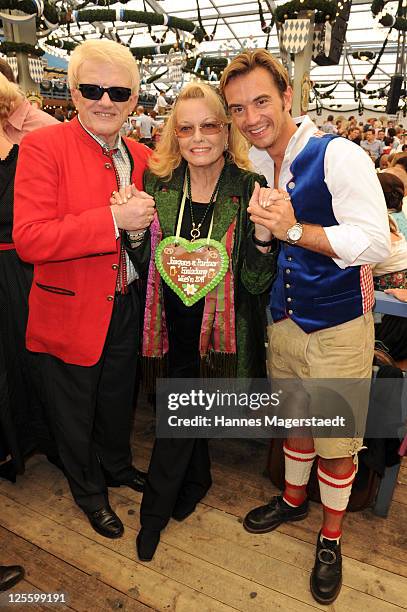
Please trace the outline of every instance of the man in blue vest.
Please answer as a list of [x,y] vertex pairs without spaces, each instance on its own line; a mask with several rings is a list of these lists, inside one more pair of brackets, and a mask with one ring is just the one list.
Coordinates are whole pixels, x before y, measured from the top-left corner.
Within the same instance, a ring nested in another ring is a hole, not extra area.
[[[237,128],[252,145],[250,156],[256,171],[266,176],[269,188],[261,188],[258,206],[251,206],[248,211],[257,227],[252,239],[261,248],[266,247],[275,237],[281,241],[277,277],[272,289],[270,305],[273,322],[269,329],[269,374],[275,379],[370,379],[373,356],[374,330],[371,310],[375,299],[370,264],[386,259],[390,249],[389,229],[384,198],[372,164],[362,149],[346,139],[320,132],[308,117],[291,118],[292,91],[286,71],[269,52],[260,49],[241,53],[225,68],[220,85],[232,117],[232,131]],[[314,458],[318,455],[318,477],[323,508],[323,524],[317,540],[316,560],[311,577],[311,592],[318,602],[328,604],[335,600],[340,591],[342,579],[340,539],[342,532],[342,521],[348,502],[356,470],[357,454],[363,443],[362,437],[334,438],[319,438],[308,433],[305,437],[288,437],[284,444],[286,485],[282,496],[276,496],[267,504],[249,512],[244,521],[245,528],[252,533],[268,533],[284,522],[300,520],[307,516],[306,488]],[[330,410],[328,405],[319,408]]]

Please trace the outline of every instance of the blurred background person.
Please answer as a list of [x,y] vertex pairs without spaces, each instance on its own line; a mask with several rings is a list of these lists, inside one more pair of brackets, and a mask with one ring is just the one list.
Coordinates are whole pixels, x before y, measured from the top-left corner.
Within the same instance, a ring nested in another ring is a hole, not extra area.
[[32,361],[25,347],[25,336],[28,314],[28,295],[31,287],[33,270],[31,265],[22,261],[17,254],[12,240],[14,193],[14,181],[19,147],[11,143],[5,132],[7,121],[22,93],[16,84],[9,81],[0,72],[0,463],[0,475],[14,481],[17,473],[22,473],[24,469],[24,459],[36,449],[45,453],[57,464],[56,450],[47,427],[45,416],[37,390]]
[[389,159],[389,155],[385,154],[382,154],[378,160],[376,160],[376,166],[380,171],[384,171],[388,168],[390,164]]
[[407,197],[407,152],[397,153],[391,158],[390,167],[386,171],[398,177],[402,182],[404,186],[404,196]]
[[64,122],[66,119],[64,112],[62,109],[56,108],[54,114],[54,118],[61,122]]
[[358,145],[360,145],[362,136],[361,137],[361,132],[359,128],[355,126],[353,126],[349,128],[347,136],[348,139]]
[[136,110],[137,114],[136,123],[136,132],[139,142],[144,144],[147,146],[152,147],[153,141],[153,137],[155,133],[156,129],[161,123],[154,119],[150,115],[146,115],[143,106],[139,105]]
[[168,106],[167,102],[164,96],[164,91],[159,89],[158,93],[155,106],[154,107],[154,111],[159,115],[163,115],[166,113]]
[[328,115],[326,120],[323,124],[320,129],[324,132],[327,133],[336,133],[337,131],[336,125],[334,123],[334,117],[332,114]]
[[373,127],[369,127],[365,132],[365,139],[360,142],[361,146],[370,156],[375,163],[383,152],[384,143],[376,139],[375,135],[375,131]]
[[[404,187],[402,181],[396,176],[387,172],[377,174],[385,197],[389,215],[389,223],[391,234],[391,253],[384,261],[373,266],[373,270],[375,289],[381,291],[392,294],[400,299],[400,292],[407,291],[407,243],[406,239],[407,227],[407,221],[402,210]],[[387,314],[382,316],[381,323],[375,325],[377,339],[383,343],[392,357],[398,362],[403,361],[407,358],[407,318]]]
[[[47,125],[52,125],[58,123],[58,120],[40,109],[30,104],[21,90],[18,90],[18,94],[13,103],[11,111],[4,123],[3,130],[8,139],[15,144],[20,144],[24,135],[34,130]],[[0,73],[4,75],[10,82],[15,82],[15,78],[10,66],[4,59],[0,58]]]

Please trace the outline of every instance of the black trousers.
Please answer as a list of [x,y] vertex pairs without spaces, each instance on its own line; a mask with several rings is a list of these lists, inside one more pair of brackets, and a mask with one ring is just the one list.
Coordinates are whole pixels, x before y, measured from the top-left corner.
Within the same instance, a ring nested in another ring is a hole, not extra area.
[[133,401],[137,366],[140,326],[140,298],[134,282],[129,288],[129,293],[125,295],[116,294],[112,316],[102,356],[96,365],[89,367],[67,364],[50,354],[36,354],[41,368],[48,415],[63,466],[75,501],[84,510],[90,512],[98,509],[107,502],[105,475],[120,483],[133,478],[135,474],[131,456],[130,441],[133,419]]
[[[159,438],[155,441],[140,511],[141,526],[154,530],[160,530],[165,527],[175,509],[180,510],[189,508],[200,501],[206,494],[212,483],[210,469],[210,460],[207,439],[169,439]],[[188,309],[171,290],[164,287],[164,294],[169,340],[169,375],[173,378],[198,378],[200,366],[199,341],[203,309],[203,301]]]
[[166,526],[174,510],[188,508],[199,502],[206,494],[212,483],[210,471],[210,462],[207,439],[162,439],[156,440],[153,450],[140,511],[140,521],[142,526],[154,530],[161,530]]

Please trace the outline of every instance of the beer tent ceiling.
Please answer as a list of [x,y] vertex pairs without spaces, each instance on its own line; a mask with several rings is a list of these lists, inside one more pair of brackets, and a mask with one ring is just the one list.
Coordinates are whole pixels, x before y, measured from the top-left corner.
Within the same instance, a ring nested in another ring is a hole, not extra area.
[[[360,0],[353,0],[342,58],[338,65],[321,67],[311,62],[311,80],[319,85],[338,83],[332,95],[334,99],[327,98],[321,101],[325,107],[341,104],[348,108],[357,106],[354,99],[354,90],[347,82],[360,82],[371,69],[374,61],[361,61],[352,57],[352,52],[368,50],[378,53],[390,29],[379,25],[371,11],[371,3]],[[264,47],[267,40],[267,34],[263,33],[260,22],[258,1],[234,0],[199,0],[201,18],[207,34],[212,34],[216,23],[217,27],[212,41],[204,41],[199,45],[200,54],[214,56],[225,55],[232,56],[241,49],[247,47]],[[110,8],[120,6],[126,9],[142,11],[146,10],[164,13],[198,23],[197,0],[132,0],[124,5],[112,4]],[[396,67],[398,30],[393,30],[379,65],[366,86],[366,90],[375,91],[388,85]],[[123,41],[127,43],[134,31],[131,46],[150,46],[155,44],[149,34],[146,25],[140,24],[134,26],[116,22],[117,31]],[[270,7],[283,5],[285,0],[260,0],[265,20],[268,25],[271,19]],[[370,99],[368,94],[362,94],[362,100],[365,107],[384,109],[385,102],[377,97]],[[268,46],[269,50],[279,55],[276,25],[271,30]],[[88,37],[99,37],[92,25],[81,24],[80,35]],[[396,13],[398,2],[387,2],[386,11]],[[149,70],[153,73],[158,70],[159,56],[156,56]],[[158,36],[165,31],[164,26],[153,26],[153,33]],[[169,31],[164,44],[175,42],[175,34]],[[66,28],[60,28],[56,33],[63,38],[66,34]],[[72,34],[78,33],[77,26],[73,25],[70,30]],[[92,3],[85,7],[92,8]],[[324,86],[319,91],[323,93]],[[162,56],[161,61],[167,60]]]

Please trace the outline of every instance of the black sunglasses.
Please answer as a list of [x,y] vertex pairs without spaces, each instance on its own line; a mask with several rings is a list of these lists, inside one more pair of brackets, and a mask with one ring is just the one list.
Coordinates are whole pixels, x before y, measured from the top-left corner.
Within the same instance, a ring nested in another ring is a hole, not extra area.
[[103,96],[106,91],[109,97],[112,102],[124,102],[128,101],[131,95],[131,89],[126,87],[115,86],[104,88],[98,85],[92,84],[79,84],[78,88],[84,98],[92,100],[100,100]]

